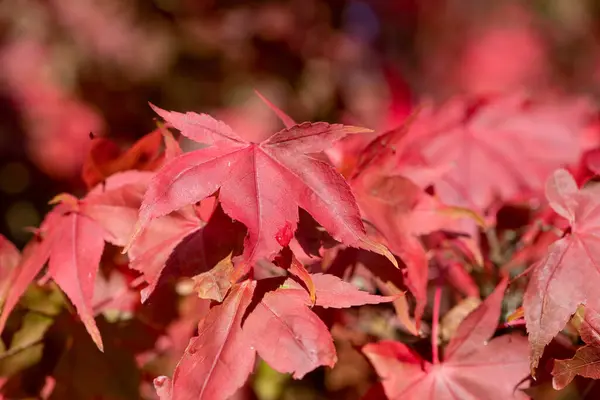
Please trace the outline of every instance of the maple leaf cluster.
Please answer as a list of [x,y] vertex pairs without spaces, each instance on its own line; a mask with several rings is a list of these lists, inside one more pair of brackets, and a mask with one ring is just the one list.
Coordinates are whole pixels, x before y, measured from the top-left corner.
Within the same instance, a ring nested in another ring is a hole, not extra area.
[[[336,371],[355,354],[378,376],[364,387],[364,399],[490,399],[529,398],[551,378],[554,389],[562,389],[583,378],[600,379],[600,303],[596,294],[600,279],[600,188],[594,179],[600,171],[599,138],[592,129],[593,111],[587,103],[576,101],[539,101],[523,95],[455,98],[442,105],[423,104],[397,128],[381,133],[350,125],[321,122],[298,123],[258,93],[286,127],[258,142],[207,114],[172,112],[150,105],[160,118],[156,129],[125,151],[106,138],[94,138],[81,175],[89,190],[82,198],[64,193],[51,200],[53,207],[22,252],[0,237],[0,332],[12,341],[0,356],[0,370],[4,371],[3,360],[38,347],[38,354],[55,333],[67,324],[74,333],[65,347],[68,359],[52,365],[37,393],[43,398],[86,398],[92,391],[97,398],[117,398],[95,386],[63,382],[72,360],[100,353],[87,344],[84,329],[99,351],[114,355],[127,342],[132,353],[129,363],[145,372],[128,392],[164,400],[227,399],[238,394],[265,362],[274,371],[300,380],[321,366]],[[133,322],[144,324],[144,339],[113,335],[116,328]],[[382,329],[348,308],[371,306],[373,315],[385,316]],[[58,298],[42,312],[31,291],[44,291]],[[202,145],[198,150],[183,152],[173,132]],[[179,318],[161,321],[157,314],[171,303]],[[9,369],[2,383],[3,392],[13,390],[15,372]],[[23,333],[31,325],[37,333],[33,338]],[[157,365],[169,365],[168,377]],[[351,335],[362,337],[352,344]]]

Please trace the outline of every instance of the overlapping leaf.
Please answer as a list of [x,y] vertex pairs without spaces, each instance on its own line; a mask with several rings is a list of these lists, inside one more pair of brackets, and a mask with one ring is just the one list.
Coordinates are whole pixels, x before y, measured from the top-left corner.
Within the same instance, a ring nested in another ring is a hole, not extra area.
[[[333,367],[337,360],[336,354],[331,335],[325,325],[310,308],[313,304],[310,294],[301,284],[290,278],[277,290],[267,292],[248,317],[243,328],[259,355],[274,369],[283,373],[292,373],[294,378],[299,379],[315,368],[323,365]],[[345,308],[367,304],[377,304],[394,301],[395,297],[391,296],[387,297],[369,294],[332,275],[324,274],[310,274],[311,280],[314,284],[316,299],[314,305],[326,308]]]
[[0,303],[4,300],[6,293],[9,288],[10,279],[21,260],[21,255],[17,248],[7,239],[2,235],[0,235]]
[[600,200],[600,188],[594,184],[579,190],[571,175],[566,170],[558,170],[547,181],[546,194],[552,208],[560,215],[568,220],[571,226],[569,233],[549,246],[547,255],[534,266],[524,298],[523,305],[531,349],[531,368],[535,369],[545,347],[565,325],[580,304],[584,304],[593,309],[600,309],[597,293],[600,282]]
[[212,214],[206,223],[199,218],[197,207],[189,206],[171,214],[152,221],[148,228],[139,237],[129,251],[130,267],[142,273],[145,280],[149,285],[142,290],[142,301],[146,301],[161,282],[165,282],[172,278],[192,277],[204,273],[210,274],[212,269],[229,254],[238,252],[245,233],[244,227],[239,223],[233,223],[219,206]]
[[[344,281],[334,275],[328,274],[315,273],[310,275],[311,279],[314,285],[316,301],[314,305],[326,308],[345,308],[368,304],[377,304],[394,301],[395,296],[384,296],[374,295],[358,289],[352,284]],[[287,293],[291,296],[298,296],[303,299],[305,304],[311,306],[313,305],[308,292],[299,283],[292,279],[289,279],[284,282],[281,292]]]
[[89,188],[92,188],[114,173],[133,169],[146,170],[151,170],[157,167],[163,161],[158,157],[162,140],[161,132],[157,129],[142,138],[130,147],[126,152],[122,153],[118,145],[114,142],[108,139],[102,138],[93,138],[92,145],[87,158],[84,163],[82,171],[82,178]]
[[252,298],[256,283],[247,281],[234,287],[223,303],[211,309],[198,325],[198,335],[191,340],[183,357],[178,364],[171,382],[163,378],[154,384],[161,389],[159,393],[170,400],[225,400],[235,393],[237,389],[243,385],[254,366],[255,351],[241,329],[243,316]]
[[391,251],[402,259],[407,269],[407,285],[417,300],[415,315],[418,324],[422,316],[426,303],[426,296],[428,277],[428,257],[425,249],[417,237],[441,229],[450,230],[455,229],[460,230],[460,225],[456,224],[458,218],[462,218],[465,213],[460,213],[455,209],[443,205],[435,198],[425,193],[416,185],[406,178],[398,175],[386,175],[386,170],[380,162],[371,166],[351,181],[357,195],[358,203],[366,216],[384,236]]
[[335,349],[332,338],[325,324],[309,309],[302,296],[296,296],[284,289],[280,289],[265,294],[254,310],[249,315],[243,326],[244,333],[262,358],[275,370],[285,373],[292,373],[294,378],[301,379],[305,374],[322,365],[333,367],[337,360]]
[[553,386],[556,390],[560,390],[567,386],[574,378],[577,375],[594,379],[600,379],[600,314],[592,308],[586,307],[582,317],[581,313],[576,313],[574,318],[578,320],[580,335],[586,345],[579,348],[571,359],[561,360],[555,360],[552,372],[553,378]]
[[468,207],[481,212],[497,200],[511,200],[518,196],[541,193],[546,179],[556,168],[576,163],[588,144],[584,142],[584,129],[592,117],[589,107],[582,102],[566,101],[539,103],[519,94],[487,98],[456,98],[437,108],[425,107],[410,125],[403,146],[397,149],[398,172],[425,186],[431,182],[432,175],[425,173],[429,170],[446,171],[433,177],[436,192],[445,204]]
[[151,182],[140,209],[139,231],[145,229],[153,219],[166,215],[189,204],[193,204],[219,191],[219,201],[227,214],[243,223],[248,229],[243,257],[248,269],[262,257],[271,258],[287,243],[279,243],[278,238],[295,232],[298,220],[298,207],[305,209],[338,240],[347,245],[361,247],[391,256],[384,247],[368,240],[354,197],[347,183],[332,167],[309,155],[321,151],[347,134],[366,131],[360,128],[322,123],[304,123],[278,132],[260,143],[247,142],[224,123],[204,114],[170,112],[154,107],[155,111],[188,138],[211,146],[178,157],[165,165]]
[[454,336],[446,348],[443,363],[433,364],[423,359],[405,344],[393,341],[385,341],[366,345],[363,349],[364,354],[370,359],[382,381],[382,385],[386,396],[390,399],[416,400],[420,399],[453,400],[457,399],[474,400],[483,399],[500,400],[516,398],[528,398],[516,388],[526,376],[528,371],[527,340],[518,334],[508,334],[490,340],[497,327],[503,295],[508,282],[504,280],[486,300],[462,322]]
[[[324,365],[332,367],[337,359],[332,338],[326,326],[310,308],[313,304],[310,294],[301,284],[290,278],[281,287],[273,286],[281,282],[279,278],[272,278],[256,282],[248,280],[232,286],[223,303],[213,307],[199,325],[199,335],[193,338],[175,372],[172,383],[161,379],[154,384],[165,399],[225,399],[242,385],[253,368],[253,361],[256,353],[278,372],[292,373],[297,380],[316,368]],[[363,292],[333,276],[322,274],[311,274],[311,280],[315,286],[317,306],[340,308],[366,304],[375,304],[393,301],[394,297],[382,297]]]
[[[166,128],[159,125],[158,128],[141,138],[125,151],[121,151],[120,147],[114,142],[105,138],[93,138],[91,149],[82,169],[82,179],[90,189],[94,187],[116,173],[132,170],[145,171],[153,171],[166,161],[180,154],[181,150],[177,142]],[[165,151],[161,153],[163,141]]]
[[48,262],[48,275],[56,281],[76,307],[78,313],[97,346],[102,350],[102,341],[94,319],[92,305],[95,281],[105,241],[122,246],[131,234],[135,224],[136,216],[135,209],[139,206],[146,181],[150,176],[146,173],[130,172],[126,174],[135,176],[137,183],[133,185],[120,184],[130,179],[119,176],[115,176],[116,184],[109,182],[106,186],[114,189],[103,192],[93,192],[85,199],[79,200],[70,195],[61,195],[56,198],[59,203],[47,216],[40,228],[39,232],[27,247],[19,265],[11,276],[10,287],[0,317],[0,331],[3,329],[9,315],[28,286],[40,272],[44,265]]

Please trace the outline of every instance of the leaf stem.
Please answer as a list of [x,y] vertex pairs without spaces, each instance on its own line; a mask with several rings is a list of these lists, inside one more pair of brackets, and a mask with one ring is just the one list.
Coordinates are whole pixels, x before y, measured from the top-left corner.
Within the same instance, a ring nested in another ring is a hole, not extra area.
[[493,263],[498,266],[503,264],[503,257],[500,242],[494,228],[489,228],[485,230],[485,232],[490,251],[489,259]]
[[435,290],[433,308],[433,315],[431,335],[432,359],[434,365],[440,363],[439,356],[438,335],[439,337],[439,326],[440,306],[441,302],[442,286],[439,281]]

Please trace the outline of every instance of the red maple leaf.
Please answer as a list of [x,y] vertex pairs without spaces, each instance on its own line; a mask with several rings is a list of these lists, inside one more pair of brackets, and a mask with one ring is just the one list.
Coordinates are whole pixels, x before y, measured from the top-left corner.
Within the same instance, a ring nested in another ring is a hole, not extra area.
[[242,386],[254,367],[255,351],[241,329],[242,318],[252,298],[256,283],[252,281],[246,281],[233,288],[223,303],[211,309],[198,325],[198,335],[191,340],[175,370],[172,381],[168,381],[163,377],[159,377],[155,384],[158,392],[170,400],[213,400],[226,399],[233,395],[238,388]]
[[553,378],[553,386],[556,390],[560,390],[567,386],[574,378],[577,374],[587,378],[600,379],[600,313],[590,307],[585,307],[583,314],[579,312],[575,314],[574,318],[579,326],[579,333],[586,345],[579,348],[571,359],[561,360],[555,360],[552,372]]
[[92,137],[92,144],[87,157],[83,164],[81,175],[89,190],[116,173],[130,170],[147,171],[153,171],[162,165],[165,161],[173,158],[181,153],[179,144],[165,126],[159,124],[158,128],[139,139],[123,152],[118,144],[107,138],[97,137]]
[[153,106],[156,112],[184,135],[193,140],[211,146],[179,156],[165,165],[151,182],[140,209],[138,234],[154,219],[166,215],[189,204],[193,204],[219,191],[219,200],[225,212],[234,219],[242,222],[248,228],[243,257],[248,269],[262,257],[271,258],[286,244],[281,238],[288,240],[296,230],[298,219],[298,206],[306,210],[339,241],[347,245],[365,248],[386,255],[395,262],[388,250],[368,239],[352,192],[342,176],[329,165],[309,155],[321,151],[349,133],[364,132],[363,128],[324,123],[304,123],[279,131],[260,143],[254,143],[244,140],[227,125],[205,114],[169,112]]
[[305,290],[296,291],[284,289],[267,292],[249,315],[243,326],[243,330],[246,336],[261,357],[274,369],[283,373],[292,373],[295,379],[301,379],[307,373],[322,365],[333,367],[337,360],[336,353],[332,338],[327,327],[315,313],[308,308],[311,303]]
[[546,256],[534,266],[524,298],[523,305],[531,349],[531,366],[534,371],[545,347],[565,325],[581,303],[593,309],[600,309],[597,293],[600,282],[600,214],[600,188],[593,184],[579,190],[573,177],[565,170],[558,170],[548,180],[546,187],[546,194],[551,207],[561,216],[570,222],[570,232],[549,246]]
[[[357,288],[352,284],[344,281],[334,275],[328,274],[315,273],[310,275],[311,279],[314,285],[316,299],[314,305],[326,308],[345,308],[368,304],[379,304],[385,302],[390,302],[394,300],[396,296],[384,296],[374,295]],[[300,298],[308,306],[312,306],[313,302],[310,298],[310,292],[307,292],[299,283],[292,279],[287,279],[280,290],[288,295]]]
[[88,156],[83,165],[82,172],[82,178],[90,189],[114,173],[133,169],[142,170],[152,170],[159,166],[162,162],[160,155],[160,150],[162,142],[161,130],[157,129],[156,130],[144,136],[131,146],[127,151],[123,152],[116,143],[108,139],[100,137],[93,138],[91,147]]
[[218,263],[229,254],[241,248],[241,241],[245,231],[243,225],[233,222],[223,211],[221,207],[217,207],[206,223],[199,218],[199,207],[188,206],[166,216],[154,219],[138,238],[128,252],[131,268],[141,272],[148,286],[141,290],[142,300],[145,302],[160,283],[172,278],[190,277],[204,273],[210,274]]
[[197,218],[197,216],[187,210],[183,210],[184,212],[173,213],[167,216],[157,219],[151,223],[149,228],[140,237],[129,251],[130,267],[142,273],[145,280],[149,285],[141,290],[141,294],[143,303],[147,300],[156,288],[165,267],[175,248],[188,236],[201,229],[204,223]]
[[[436,192],[445,204],[468,207],[479,212],[486,210],[496,200],[508,201],[524,194],[541,194],[546,178],[557,168],[576,163],[585,149],[584,130],[591,117],[589,108],[578,102],[556,102],[540,103],[519,95],[483,98],[456,98],[438,108],[424,107],[410,124],[400,147],[397,147],[398,173],[406,176],[423,186],[430,184],[432,175],[425,173],[429,170],[445,172],[432,177]],[[533,155],[529,150],[533,148],[537,150]]]
[[[282,373],[293,373],[294,378],[301,379],[305,374],[322,365],[333,366],[337,359],[332,337],[326,326],[310,308],[313,304],[310,294],[301,284],[290,278],[277,288],[281,278],[269,278],[258,281],[246,281],[232,286],[222,304],[215,305],[199,324],[199,335],[193,338],[176,370],[172,381],[167,384],[163,377],[156,382],[157,390],[172,400],[195,399],[226,399],[242,386],[253,367],[253,361],[257,352],[271,367]],[[320,274],[311,274],[311,280],[314,284],[316,293],[316,306],[342,308],[366,304],[376,304],[393,301],[394,297],[377,296],[364,292],[332,275]]]
[[454,336],[446,348],[443,362],[431,364],[403,343],[388,340],[363,346],[363,352],[369,359],[382,379],[382,385],[386,396],[391,399],[415,400],[435,398],[441,400],[462,400],[528,398],[517,389],[517,385],[528,375],[527,340],[519,334],[508,334],[492,339],[499,319],[502,300],[508,281],[504,280],[486,300],[462,322]]
[[14,273],[21,260],[21,255],[17,248],[7,239],[2,235],[0,235],[0,303],[4,301],[6,294],[9,289],[11,277]]
[[[25,249],[23,258],[11,278],[10,285],[0,319],[0,332],[4,329],[8,316],[28,286],[39,273],[44,265],[48,262],[48,275],[58,284],[71,300],[94,342],[102,350],[102,340],[94,319],[93,305],[94,287],[105,241],[122,247],[135,226],[136,216],[135,209],[139,206],[146,181],[150,174],[132,171],[124,174],[132,177],[115,176],[115,183],[109,181],[98,190],[94,190],[84,199],[80,200],[68,194],[63,194],[56,197],[55,202],[59,203],[45,218],[36,236]],[[129,182],[135,175],[136,185],[127,185],[123,182]]]

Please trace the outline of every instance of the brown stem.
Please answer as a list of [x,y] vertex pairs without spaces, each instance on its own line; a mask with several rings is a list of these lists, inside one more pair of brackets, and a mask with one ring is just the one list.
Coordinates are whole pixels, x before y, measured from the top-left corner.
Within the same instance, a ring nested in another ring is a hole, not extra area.
[[434,296],[433,313],[432,327],[431,336],[432,358],[433,364],[440,364],[439,355],[438,337],[439,335],[439,327],[440,307],[441,301],[442,285],[438,282],[436,287]]

